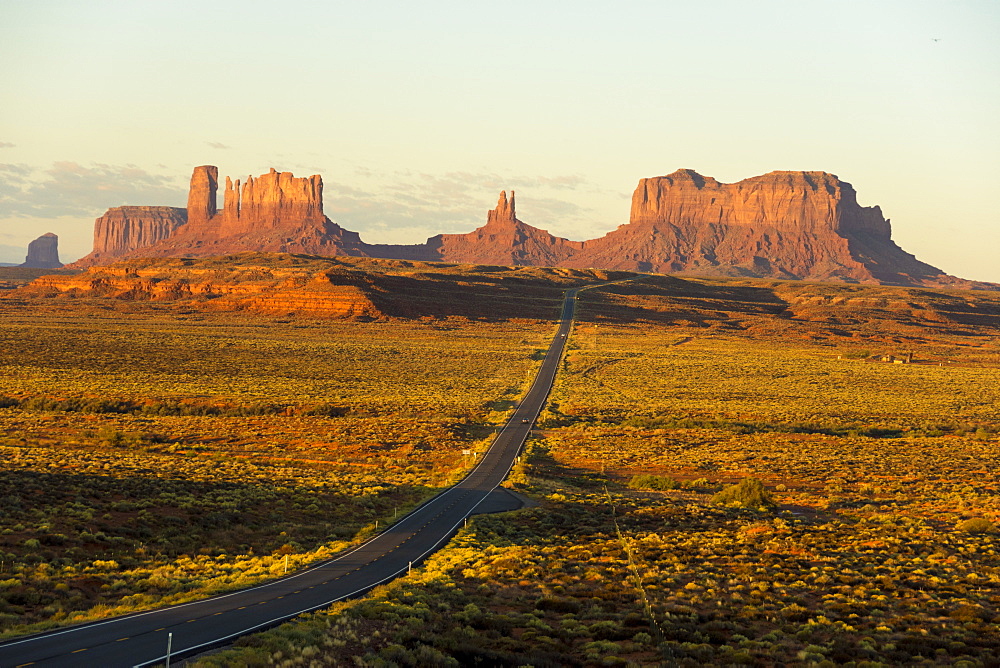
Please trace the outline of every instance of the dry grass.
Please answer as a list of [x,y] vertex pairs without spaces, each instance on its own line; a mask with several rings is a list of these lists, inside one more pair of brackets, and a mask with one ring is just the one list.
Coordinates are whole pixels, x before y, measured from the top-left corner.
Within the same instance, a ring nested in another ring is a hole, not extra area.
[[[805,665],[989,665],[1000,650],[992,630],[1000,614],[1000,560],[992,531],[1000,518],[998,345],[990,322],[926,327],[911,312],[898,318],[889,302],[828,306],[839,298],[889,299],[899,289],[826,286],[745,285],[723,281],[689,281],[714,299],[663,279],[678,289],[671,297],[654,287],[588,295],[548,412],[528,456],[511,476],[511,484],[541,500],[542,506],[502,516],[480,518],[414,576],[286,628],[240,641],[242,649],[202,662],[206,666],[241,660],[306,665],[315,658],[360,665],[468,665]],[[778,508],[759,510],[714,505],[711,497],[727,486],[752,477],[764,481]],[[901,291],[941,311],[958,296]],[[914,351],[915,364],[881,364],[879,355]],[[826,298],[827,309],[790,305],[792,292],[804,303]],[[654,480],[666,492],[632,488],[633,481]],[[969,294],[969,301],[990,305],[995,297]]]
[[94,617],[172,602],[251,583],[281,573],[288,552],[291,568],[330,554],[439,489],[468,467],[461,450],[482,447],[493,423],[500,420],[537,363],[531,357],[551,331],[550,324],[512,323],[487,327],[466,321],[403,324],[282,321],[238,316],[90,310],[43,302],[32,309],[4,308],[0,335],[0,471],[0,504],[5,515],[0,537],[0,625],[10,630]]

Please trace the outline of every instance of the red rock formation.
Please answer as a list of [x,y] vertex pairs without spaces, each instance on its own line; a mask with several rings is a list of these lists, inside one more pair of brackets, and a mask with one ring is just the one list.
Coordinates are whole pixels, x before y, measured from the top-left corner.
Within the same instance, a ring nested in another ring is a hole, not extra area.
[[501,191],[498,201],[497,207],[487,213],[487,227],[504,227],[513,225],[517,223],[515,207],[515,194],[512,189],[509,203],[506,195],[506,191]]
[[58,250],[58,236],[53,233],[46,233],[29,243],[25,262],[20,265],[21,267],[32,268],[54,269],[64,267],[59,259]]
[[230,197],[230,182],[227,177],[226,198],[233,201],[234,205],[226,209],[226,224],[237,233],[250,227],[278,228],[291,221],[320,224],[325,220],[322,197],[323,187],[321,176],[316,175],[306,178],[296,178],[289,172],[278,172],[272,168],[269,173],[256,178],[248,177],[239,193],[239,181]]
[[[193,169],[188,200],[187,225],[175,225],[168,230],[150,224],[145,219],[121,225],[118,210],[111,210],[95,225],[95,252],[74,265],[81,267],[132,257],[210,256],[250,251],[289,252],[323,255],[365,255],[359,249],[364,246],[357,234],[342,229],[323,215],[322,177],[295,178],[291,173],[274,171],[256,178],[249,176],[243,184],[227,177],[222,212],[217,210],[218,169],[207,165]],[[148,212],[168,207],[140,207]]]
[[625,269],[662,273],[683,273],[910,284],[945,281],[950,277],[899,249],[890,239],[890,226],[877,207],[859,207],[852,186],[825,172],[775,172],[727,185],[687,169],[669,175],[641,180],[633,195],[630,222],[601,238],[585,242],[583,251],[564,263],[568,266]]
[[556,266],[582,248],[584,244],[553,236],[546,231],[527,225],[516,218],[514,191],[508,201],[506,192],[502,190],[496,208],[488,212],[486,225],[466,234],[444,234],[430,238],[426,245],[435,252],[435,258],[442,261],[513,266]]
[[102,216],[95,220],[94,235],[94,245],[92,253],[69,266],[73,268],[81,268],[109,262],[148,247],[170,236],[187,221],[187,212],[182,208],[162,206],[123,206],[110,209]]
[[630,222],[601,238],[580,243],[557,237],[517,220],[513,191],[509,200],[504,191],[483,226],[467,234],[442,234],[415,245],[372,245],[362,242],[358,234],[339,227],[324,216],[322,177],[295,178],[291,173],[276,171],[234,182],[227,177],[222,212],[217,210],[218,173],[212,165],[194,169],[189,196],[187,224],[172,223],[159,226],[146,222],[133,227],[122,223],[126,209],[161,210],[167,207],[126,207],[109,211],[95,226],[95,253],[75,264],[80,267],[123,257],[213,256],[242,252],[285,252],[321,255],[345,255],[514,266],[555,266],[656,272],[964,287],[982,287],[950,276],[902,251],[890,238],[890,225],[878,207],[860,207],[853,186],[825,172],[774,172],[727,185],[688,169],[640,181],[633,195]]
[[188,221],[196,225],[201,225],[212,219],[216,215],[217,209],[218,167],[206,165],[194,168],[190,183],[187,210]]

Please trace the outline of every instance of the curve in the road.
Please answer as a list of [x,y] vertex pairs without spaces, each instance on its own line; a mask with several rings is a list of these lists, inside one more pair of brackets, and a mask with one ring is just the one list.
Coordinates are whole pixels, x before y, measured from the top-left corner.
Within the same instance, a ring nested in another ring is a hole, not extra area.
[[477,466],[460,482],[437,495],[365,543],[326,562],[280,580],[207,599],[48,632],[0,644],[0,668],[27,666],[50,667],[73,666],[148,666],[165,661],[169,633],[171,638],[171,659],[187,656],[228,643],[239,636],[274,626],[290,618],[363,593],[402,574],[440,547],[483,502],[508,474],[551,390],[573,321],[577,292],[590,287],[567,290],[558,329],[531,387]]

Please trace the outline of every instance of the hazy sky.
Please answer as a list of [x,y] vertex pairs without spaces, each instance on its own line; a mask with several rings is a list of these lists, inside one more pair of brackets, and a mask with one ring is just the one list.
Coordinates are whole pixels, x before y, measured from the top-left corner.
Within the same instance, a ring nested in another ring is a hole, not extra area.
[[638,179],[690,168],[728,183],[775,170],[823,170],[854,184],[861,205],[879,205],[892,222],[894,240],[918,258],[962,277],[1000,282],[1000,1],[845,0],[774,0],[610,2],[293,2],[0,0],[0,261],[22,262],[28,241],[49,230],[59,234],[63,262],[90,252],[93,220],[109,207],[130,204],[184,206],[192,166],[212,163],[234,178],[276,169],[324,176],[326,214],[370,242],[417,243],[438,232],[466,232],[482,225],[501,188],[517,190],[519,219],[576,241],[599,236],[628,221],[629,199]]

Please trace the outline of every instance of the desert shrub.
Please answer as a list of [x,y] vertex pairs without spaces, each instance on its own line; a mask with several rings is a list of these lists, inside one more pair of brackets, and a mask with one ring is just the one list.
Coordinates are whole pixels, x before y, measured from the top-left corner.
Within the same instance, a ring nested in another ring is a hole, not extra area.
[[746,478],[738,484],[725,488],[712,497],[712,503],[720,505],[735,505],[747,508],[762,508],[767,509],[774,508],[776,504],[771,495],[760,480],[753,478]]
[[628,487],[633,489],[650,490],[670,490],[679,488],[682,485],[677,481],[668,477],[649,474],[640,474],[632,477],[628,483]]
[[303,415],[327,417],[341,417],[347,414],[348,410],[346,407],[333,404],[321,404],[304,411]]
[[991,521],[985,518],[971,518],[959,523],[956,528],[960,531],[968,533],[992,533],[996,532],[996,525]]
[[552,597],[542,597],[536,602],[535,606],[537,610],[552,611],[562,613],[575,613],[579,612],[581,608],[581,604],[577,601],[573,599]]

